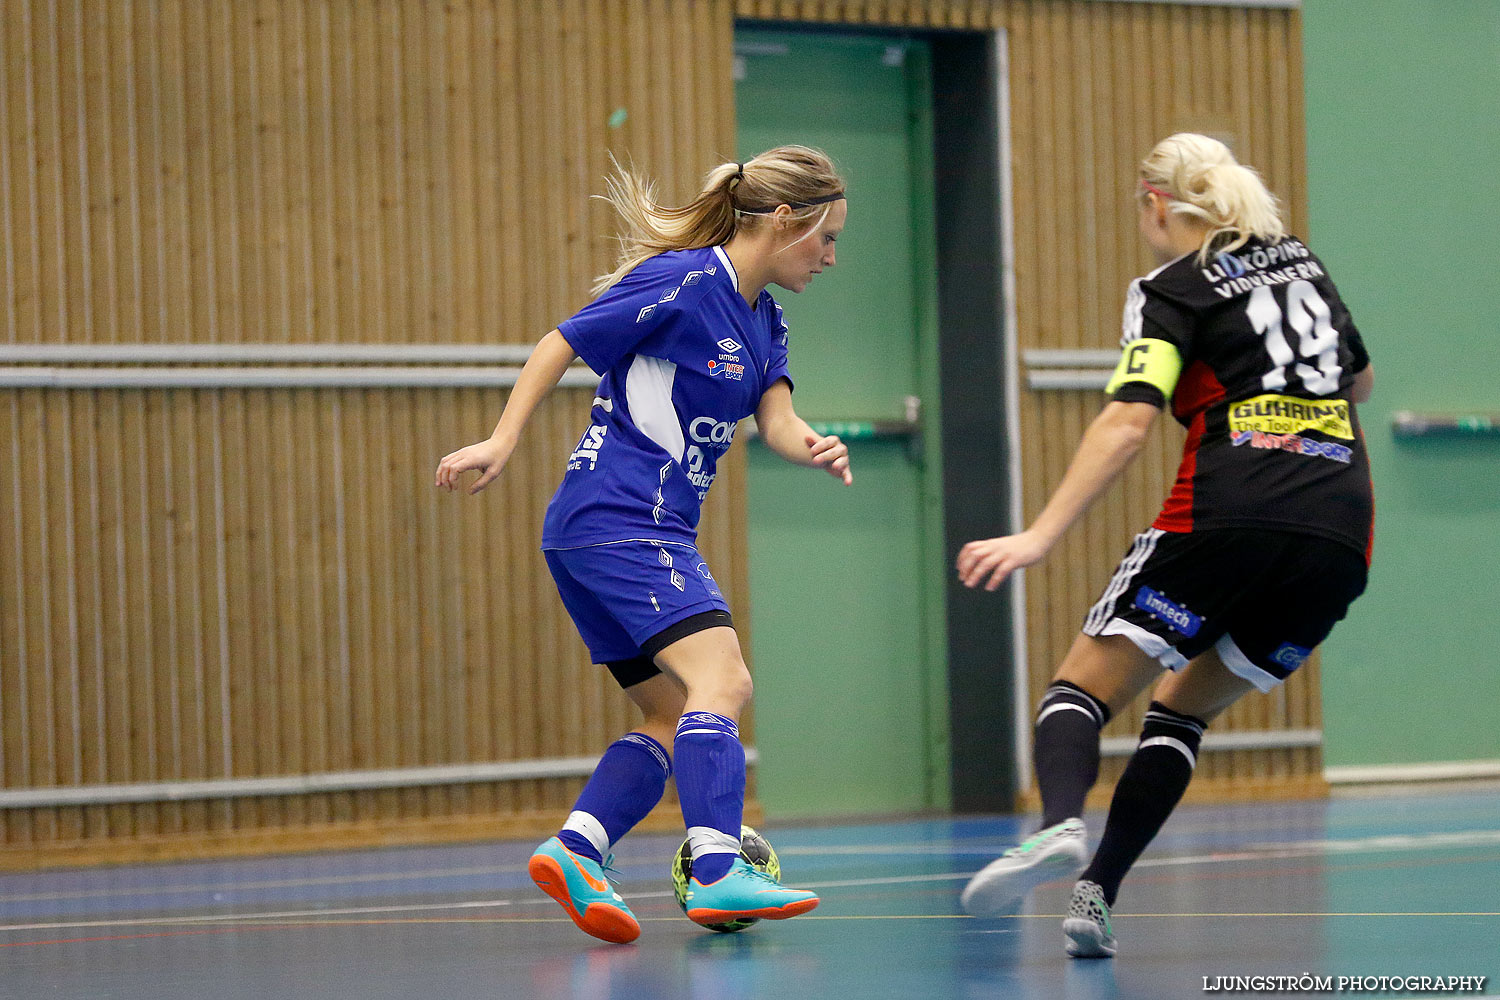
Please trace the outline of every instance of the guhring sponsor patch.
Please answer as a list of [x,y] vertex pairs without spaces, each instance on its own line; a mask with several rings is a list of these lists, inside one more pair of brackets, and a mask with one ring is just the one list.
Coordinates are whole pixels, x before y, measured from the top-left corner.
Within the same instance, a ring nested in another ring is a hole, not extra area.
[[1228,409],[1228,421],[1231,434],[1252,431],[1281,435],[1313,431],[1348,440],[1354,440],[1348,402],[1344,400],[1317,401],[1275,394],[1265,394],[1231,404]]

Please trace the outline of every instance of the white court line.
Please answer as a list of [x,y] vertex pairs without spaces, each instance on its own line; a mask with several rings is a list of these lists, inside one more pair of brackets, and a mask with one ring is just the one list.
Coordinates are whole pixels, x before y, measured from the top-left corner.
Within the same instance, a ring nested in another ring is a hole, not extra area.
[[778,850],[778,855],[795,857],[881,855],[939,855],[972,854],[989,857],[995,855],[999,841],[986,840],[982,843],[969,845],[951,844],[946,845],[927,842],[916,844],[830,845],[798,847]]
[[[228,893],[283,888],[362,884],[519,873],[526,868],[521,864],[411,870],[250,881],[118,887],[67,892],[12,894],[0,893],[0,902],[13,903],[188,894],[199,892]],[[1383,836],[1359,839],[1255,843],[1246,846],[1245,852],[1208,855],[1203,858],[1170,858],[1139,862],[1135,867],[1201,863],[1212,861],[1306,856],[1310,853],[1357,851],[1425,849],[1440,846],[1474,846],[1500,843],[1500,829],[1431,834]],[[927,842],[910,844],[834,845],[799,847],[781,852],[790,857],[897,855],[905,856],[968,855],[991,857],[997,852],[994,846],[943,846]],[[1289,844],[1300,845],[1288,855]]]
[[465,877],[496,874],[512,874],[526,871],[525,863],[458,868],[442,868],[264,880],[241,882],[220,882],[147,886],[120,886],[111,888],[48,893],[10,894],[0,891],[0,903],[74,900],[153,895],[187,894],[200,892],[227,893],[268,889],[306,887],[325,885],[365,884],[388,881]]
[[[1143,859],[1134,868],[1152,868],[1300,858],[1336,853],[1420,852],[1467,846],[1500,844],[1500,829],[1426,834],[1385,836],[1340,840],[1297,841],[1249,845],[1250,849],[1209,854]],[[496,900],[342,908],[325,908],[231,914],[0,925],[0,932],[176,925],[227,924],[252,921],[305,919],[327,917],[539,905],[548,906],[552,901],[543,899]],[[808,886],[817,889],[861,887],[966,880],[975,873],[971,871],[828,881],[819,881]],[[904,844],[847,848],[844,853],[893,853]],[[631,900],[670,898],[671,891],[631,892]],[[789,857],[807,853],[800,850],[789,850]],[[822,848],[820,853],[832,853],[832,848]]]
[[[1158,864],[1180,863],[1184,864],[1201,863],[1205,860],[1237,860],[1253,857],[1302,856],[1321,853],[1427,850],[1461,846],[1483,846],[1500,844],[1500,830],[1472,830],[1421,834],[1386,835],[1349,839],[1252,842],[1235,852],[1223,852],[1195,857],[1157,859]],[[933,855],[975,854],[992,857],[997,849],[990,846],[959,845],[945,846],[925,842],[921,844],[835,845],[791,848],[778,852],[785,856]]]
[[0,925],[0,931],[87,929],[137,926],[190,925],[238,922],[242,921],[298,919],[321,916],[345,916],[406,912],[505,907],[517,905],[514,901],[504,900],[478,901],[332,909],[328,908],[235,914],[215,914],[191,916],[143,918],[132,918],[109,920]]
[[[1453,846],[1500,845],[1500,830],[1471,830],[1440,833],[1374,836],[1365,838],[1298,842],[1312,848],[1332,853],[1362,851],[1405,850],[1422,850]],[[1274,849],[1284,845],[1251,843],[1247,849],[1267,848]]]

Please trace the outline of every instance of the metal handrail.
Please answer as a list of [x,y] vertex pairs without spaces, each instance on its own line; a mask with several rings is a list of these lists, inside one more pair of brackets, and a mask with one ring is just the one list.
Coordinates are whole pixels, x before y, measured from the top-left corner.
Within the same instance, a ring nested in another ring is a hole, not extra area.
[[[426,388],[513,387],[522,369],[516,366],[307,367],[67,367],[13,366],[0,368],[0,388],[40,389],[213,389],[240,388]],[[575,366],[565,371],[558,384],[567,387],[596,386],[600,378],[583,366]]]
[[382,344],[360,343],[119,343],[115,344],[47,343],[43,344],[0,344],[0,364],[44,364],[48,365],[103,364],[181,365],[186,364],[240,365],[245,364],[318,364],[339,365],[362,364],[483,365],[525,364],[533,349],[533,344]]
[[[154,802],[175,802],[208,799],[306,794],[586,776],[593,772],[599,757],[574,757],[511,762],[495,762],[257,777],[67,786],[0,790],[0,809],[40,808]],[[754,747],[745,747],[747,765],[758,764],[758,753]]]

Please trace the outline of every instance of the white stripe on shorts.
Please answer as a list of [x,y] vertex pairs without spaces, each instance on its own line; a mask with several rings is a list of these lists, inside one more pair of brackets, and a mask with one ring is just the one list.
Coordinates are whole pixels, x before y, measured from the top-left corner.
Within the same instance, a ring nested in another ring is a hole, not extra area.
[[1262,693],[1268,693],[1282,681],[1250,661],[1226,632],[1216,643],[1214,648],[1227,668],[1233,673],[1251,683]]
[[1116,617],[1111,619],[1096,634],[1100,636],[1123,635],[1130,640],[1147,655],[1157,660],[1163,667],[1176,671],[1187,665],[1189,661],[1173,646],[1164,639],[1145,629],[1122,618]]
[[1091,609],[1083,628],[1085,634],[1096,636],[1114,613],[1114,604],[1127,589],[1133,579],[1153,553],[1159,539],[1163,536],[1164,532],[1158,529],[1149,529],[1137,535],[1131,550],[1121,562],[1101,598]]

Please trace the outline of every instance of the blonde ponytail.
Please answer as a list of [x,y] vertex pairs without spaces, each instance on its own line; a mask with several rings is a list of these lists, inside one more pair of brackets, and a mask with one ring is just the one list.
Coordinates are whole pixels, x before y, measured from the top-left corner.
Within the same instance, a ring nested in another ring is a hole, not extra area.
[[1212,254],[1236,250],[1253,237],[1272,243],[1286,235],[1277,200],[1254,169],[1239,163],[1224,143],[1198,133],[1177,133],[1158,143],[1141,164],[1140,177],[1147,189],[1168,195],[1169,210],[1201,220],[1209,229],[1197,254],[1200,265]]
[[816,149],[792,145],[771,149],[743,163],[723,163],[708,171],[698,197],[683,207],[667,207],[657,200],[655,183],[615,163],[615,172],[606,179],[606,194],[601,197],[615,207],[622,220],[621,248],[614,271],[596,278],[592,290],[597,297],[645,260],[661,252],[721,245],[737,232],[758,224],[781,204],[791,205],[795,222],[808,224],[808,233],[826,216],[830,201],[843,195],[846,185],[827,155]]

